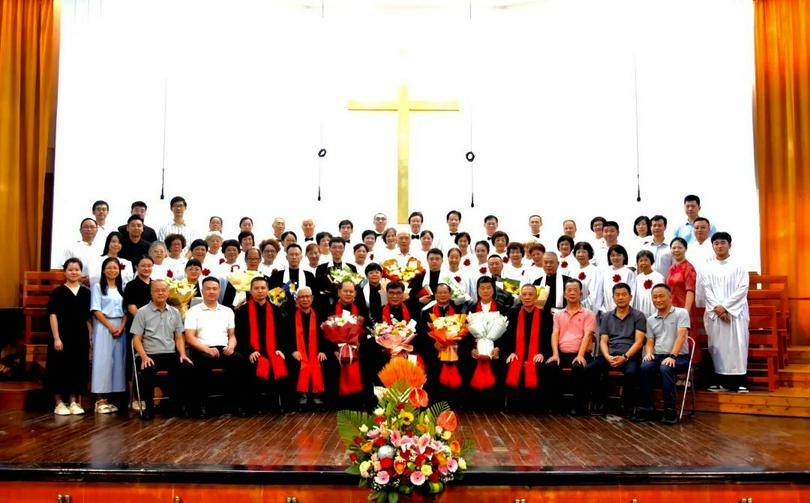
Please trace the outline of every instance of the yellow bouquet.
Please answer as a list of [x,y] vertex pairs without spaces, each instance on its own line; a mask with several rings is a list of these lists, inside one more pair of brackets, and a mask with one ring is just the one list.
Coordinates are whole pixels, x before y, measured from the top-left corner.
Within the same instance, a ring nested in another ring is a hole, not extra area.
[[235,271],[228,275],[227,279],[236,291],[236,294],[233,302],[233,306],[236,307],[240,305],[246,301],[246,294],[250,289],[252,279],[258,276],[264,275],[258,271]]
[[177,308],[183,320],[188,309],[191,301],[194,297],[196,292],[195,285],[190,284],[186,279],[179,280],[167,279],[168,291],[169,297],[168,295],[167,303]]

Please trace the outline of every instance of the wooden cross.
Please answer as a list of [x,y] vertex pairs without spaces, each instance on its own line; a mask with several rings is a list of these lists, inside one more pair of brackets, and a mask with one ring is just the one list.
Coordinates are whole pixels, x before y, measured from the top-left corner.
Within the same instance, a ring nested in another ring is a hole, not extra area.
[[425,112],[460,111],[458,101],[439,102],[415,101],[410,101],[407,85],[403,83],[400,88],[399,99],[395,100],[372,103],[365,103],[353,100],[349,100],[348,107],[349,111],[372,111],[397,112],[398,116],[397,135],[398,196],[397,211],[397,221],[401,224],[407,223],[409,212],[408,204],[409,200],[409,112],[416,111]]

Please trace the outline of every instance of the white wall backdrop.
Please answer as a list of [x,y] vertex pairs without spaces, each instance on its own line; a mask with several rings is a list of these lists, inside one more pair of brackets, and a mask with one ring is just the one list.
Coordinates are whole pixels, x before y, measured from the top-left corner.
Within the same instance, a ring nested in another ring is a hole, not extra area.
[[[461,112],[411,113],[410,207],[426,213],[425,229],[443,230],[446,210],[461,209],[464,229],[480,235],[483,215],[497,213],[505,231],[523,237],[529,213],[542,214],[546,237],[557,238],[564,218],[575,218],[584,239],[589,219],[597,214],[619,221],[626,235],[636,215],[662,213],[670,218],[670,232],[683,220],[682,198],[687,192],[701,195],[704,215],[734,236],[734,250],[753,270],[759,267],[758,205],[752,146],[753,8],[751,0],[605,1],[542,0],[509,2],[429,0],[333,1],[299,0],[62,0],[53,256],[58,259],[67,243],[78,238],[78,223],[97,198],[111,202],[110,221],[124,224],[133,199],[148,202],[147,224],[156,228],[169,218],[168,199],[181,194],[189,201],[188,219],[203,231],[211,214],[224,216],[226,230],[235,236],[240,216],[253,216],[258,238],[268,235],[273,216],[283,216],[295,231],[304,215],[315,217],[319,230],[335,231],[338,219],[351,218],[357,232],[370,227],[373,212],[383,211],[396,220],[396,113],[348,111],[348,99],[371,101],[396,98],[400,83],[406,78],[412,99],[460,100]],[[636,201],[636,124],[642,201]],[[471,168],[475,177],[475,208],[470,208]],[[468,149],[477,153],[473,167],[463,158]],[[322,146],[329,152],[320,165],[316,153]],[[159,200],[164,165],[166,200]],[[323,200],[316,201],[319,167]],[[638,122],[634,94],[634,72],[637,84]]]

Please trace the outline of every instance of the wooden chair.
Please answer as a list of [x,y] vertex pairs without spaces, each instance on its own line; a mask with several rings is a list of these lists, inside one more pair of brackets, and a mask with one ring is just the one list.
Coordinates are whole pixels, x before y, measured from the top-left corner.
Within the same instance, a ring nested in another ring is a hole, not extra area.
[[30,344],[34,339],[41,338],[47,339],[50,335],[50,329],[47,320],[47,306],[51,292],[58,286],[64,282],[64,274],[62,270],[52,270],[50,271],[25,271],[22,289],[22,305],[25,318],[25,343]]
[[787,348],[790,343],[789,314],[787,291],[784,289],[760,289],[758,290],[749,290],[748,297],[749,306],[772,306],[776,311],[776,323],[775,327],[779,336],[779,366],[782,368],[787,365]]
[[[780,343],[777,331],[777,315],[775,306],[763,305],[754,305],[749,307],[749,314],[750,318],[749,327],[750,336],[749,341],[749,372],[748,381],[756,383],[766,383],[769,391],[775,391],[778,387],[778,369],[779,347]],[[751,369],[750,360],[764,360],[765,366],[761,369]],[[760,375],[764,369],[766,375]]]

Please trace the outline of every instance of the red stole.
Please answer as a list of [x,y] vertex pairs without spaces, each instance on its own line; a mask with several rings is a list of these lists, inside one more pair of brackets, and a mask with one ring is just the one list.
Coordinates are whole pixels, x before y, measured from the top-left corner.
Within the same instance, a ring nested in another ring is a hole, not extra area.
[[[383,308],[382,313],[382,319],[384,323],[392,324],[391,313],[390,304],[386,304]],[[397,320],[402,321],[408,322],[411,318],[408,310],[404,303],[400,305],[402,310],[403,320]]]
[[540,309],[534,308],[528,350],[526,346],[525,327],[525,319],[526,313],[525,309],[521,308],[517,317],[516,338],[516,344],[515,353],[518,357],[510,363],[507,371],[506,384],[511,387],[515,388],[519,387],[520,374],[522,369],[524,373],[524,387],[528,389],[537,389],[537,377],[536,364],[532,359],[539,351],[540,313]]
[[320,363],[317,356],[318,354],[316,316],[314,311],[310,311],[309,336],[308,341],[304,341],[301,310],[296,310],[295,316],[296,346],[297,351],[301,354],[300,369],[296,389],[300,393],[307,393],[310,389],[311,383],[311,393],[322,393],[324,390],[324,383]]
[[[264,304],[265,314],[265,348],[269,357],[259,356],[257,363],[256,376],[268,381],[270,368],[272,367],[274,379],[278,380],[287,376],[286,366],[283,358],[276,354],[274,320],[272,308],[269,302]],[[254,351],[260,351],[259,329],[258,324],[256,306],[256,302],[251,299],[248,303],[248,310],[250,337],[250,343]]]
[[[476,368],[470,382],[470,386],[475,389],[481,390],[485,390],[492,387],[496,384],[496,379],[491,367],[491,360],[487,357],[479,357],[476,364]],[[497,304],[493,298],[490,305],[491,312],[498,312]],[[482,302],[479,300],[473,312],[483,312]]]
[[[339,389],[339,395],[344,396],[364,391],[363,390],[362,380],[360,372],[359,358],[352,358],[349,364],[344,365],[342,362],[340,366]],[[342,303],[336,303],[335,316],[340,317],[345,309]],[[358,316],[358,308],[354,302],[350,307],[350,311],[353,316]],[[356,345],[347,345],[351,350],[356,351],[359,349]]]
[[[442,362],[442,364],[439,376],[439,383],[444,386],[451,389],[459,388],[462,383],[461,376],[458,369],[457,362]],[[433,320],[434,319],[442,317],[439,305],[435,304],[432,309]],[[452,305],[448,303],[446,316],[451,316],[455,315],[455,311]],[[437,345],[437,349],[442,347]]]

